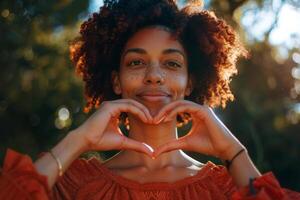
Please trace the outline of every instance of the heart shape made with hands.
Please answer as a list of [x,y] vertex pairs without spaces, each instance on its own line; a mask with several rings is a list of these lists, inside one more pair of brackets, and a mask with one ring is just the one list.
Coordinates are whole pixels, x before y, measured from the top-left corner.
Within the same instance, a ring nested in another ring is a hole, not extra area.
[[[178,123],[178,127],[180,127],[189,122],[191,118],[189,114],[187,113],[178,113],[179,117],[180,115],[181,122]],[[164,119],[169,115],[165,114],[159,119],[155,119],[157,118],[157,115],[153,117],[150,115],[151,116],[151,120],[150,124],[155,124],[157,125],[161,123],[168,122],[164,120]],[[155,153],[155,148],[148,144],[143,142],[142,144],[146,146],[148,149],[154,153]],[[127,130],[129,130],[129,121],[127,117],[125,123],[124,121]],[[152,156],[150,157],[153,159],[155,159],[158,155],[156,157]],[[167,120],[170,121],[172,120]],[[175,150],[177,149],[172,149]],[[158,112],[157,114],[159,114]],[[161,153],[163,153],[162,151]],[[120,122],[119,123],[120,125]]]

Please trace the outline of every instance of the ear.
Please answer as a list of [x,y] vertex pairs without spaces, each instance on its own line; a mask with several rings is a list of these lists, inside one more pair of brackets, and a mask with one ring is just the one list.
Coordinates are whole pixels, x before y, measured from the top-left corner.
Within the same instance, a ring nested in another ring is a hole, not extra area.
[[189,96],[192,92],[194,87],[194,79],[193,75],[190,74],[189,77],[187,86],[185,90],[185,96]]
[[111,74],[111,78],[113,89],[115,93],[115,94],[120,95],[121,93],[121,86],[119,78],[119,75],[117,71],[113,70]]

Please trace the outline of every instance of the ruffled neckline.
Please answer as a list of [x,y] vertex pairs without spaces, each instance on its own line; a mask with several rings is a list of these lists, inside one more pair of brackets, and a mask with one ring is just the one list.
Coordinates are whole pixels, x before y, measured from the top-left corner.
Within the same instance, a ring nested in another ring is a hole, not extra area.
[[104,176],[110,180],[112,180],[117,183],[125,187],[135,189],[160,189],[158,190],[165,189],[172,189],[176,188],[193,183],[200,180],[207,176],[210,171],[213,171],[210,169],[212,169],[217,166],[213,162],[209,161],[207,161],[197,173],[197,174],[178,180],[174,182],[154,182],[140,183],[134,180],[129,179],[122,176],[118,174],[112,170],[108,168],[96,158],[93,158],[89,160],[94,163],[101,171],[103,176]]

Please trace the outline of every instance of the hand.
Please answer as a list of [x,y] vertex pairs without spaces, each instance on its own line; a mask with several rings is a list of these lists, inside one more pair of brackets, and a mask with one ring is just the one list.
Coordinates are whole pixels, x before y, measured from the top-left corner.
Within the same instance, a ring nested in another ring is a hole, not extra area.
[[130,112],[139,118],[146,123],[152,123],[152,117],[148,109],[142,104],[134,100],[130,99],[120,99],[112,101],[106,101],[102,103],[95,113],[89,117],[87,121],[79,127],[77,131],[81,136],[83,141],[86,145],[86,151],[91,150],[103,150],[122,149],[126,149],[133,150],[144,153],[152,157],[153,149],[148,145],[144,143],[139,142],[129,138],[123,135],[119,127],[118,121],[119,115],[123,112]]
[[211,108],[205,105],[200,105],[190,101],[184,100],[179,100],[171,103],[162,108],[159,112],[154,119],[154,123],[158,123],[158,119],[165,118],[161,123],[167,122],[175,120],[178,113],[190,113],[192,120],[192,128],[188,134],[180,138],[172,140],[160,146],[154,151],[153,156],[156,157],[163,153],[178,149],[192,151],[208,155],[217,157],[224,160],[228,160],[232,158],[232,156],[242,148],[244,148],[242,144],[238,140],[216,116]]

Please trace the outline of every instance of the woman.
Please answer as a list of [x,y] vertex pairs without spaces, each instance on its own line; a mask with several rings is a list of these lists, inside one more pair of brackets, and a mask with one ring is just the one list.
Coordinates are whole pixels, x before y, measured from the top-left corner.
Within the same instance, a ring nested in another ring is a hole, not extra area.
[[[105,1],[103,7],[81,26],[81,36],[71,44],[71,59],[75,63],[77,72],[85,82],[85,94],[88,101],[86,108],[87,112],[93,107],[97,108],[93,115],[80,126],[71,132],[48,153],[45,153],[33,164],[29,158],[11,150],[7,153],[0,182],[0,199],[300,199],[300,194],[281,187],[271,172],[262,175],[256,168],[247,153],[246,149],[218,118],[210,107],[225,106],[227,101],[234,99],[229,87],[230,78],[236,71],[235,63],[238,57],[246,55],[246,51],[239,42],[237,35],[225,22],[215,17],[212,12],[200,10],[197,2],[179,10],[172,0],[126,0],[114,1]],[[95,157],[88,160],[77,158],[83,153],[89,151],[101,151],[119,149],[119,153],[101,164]],[[209,162],[203,164],[186,155],[182,150],[188,150],[217,157],[223,161],[226,167]],[[177,119],[186,123],[191,120],[192,128],[186,136],[178,138],[176,129]],[[125,137],[119,129],[120,120],[127,123],[129,135]]]

